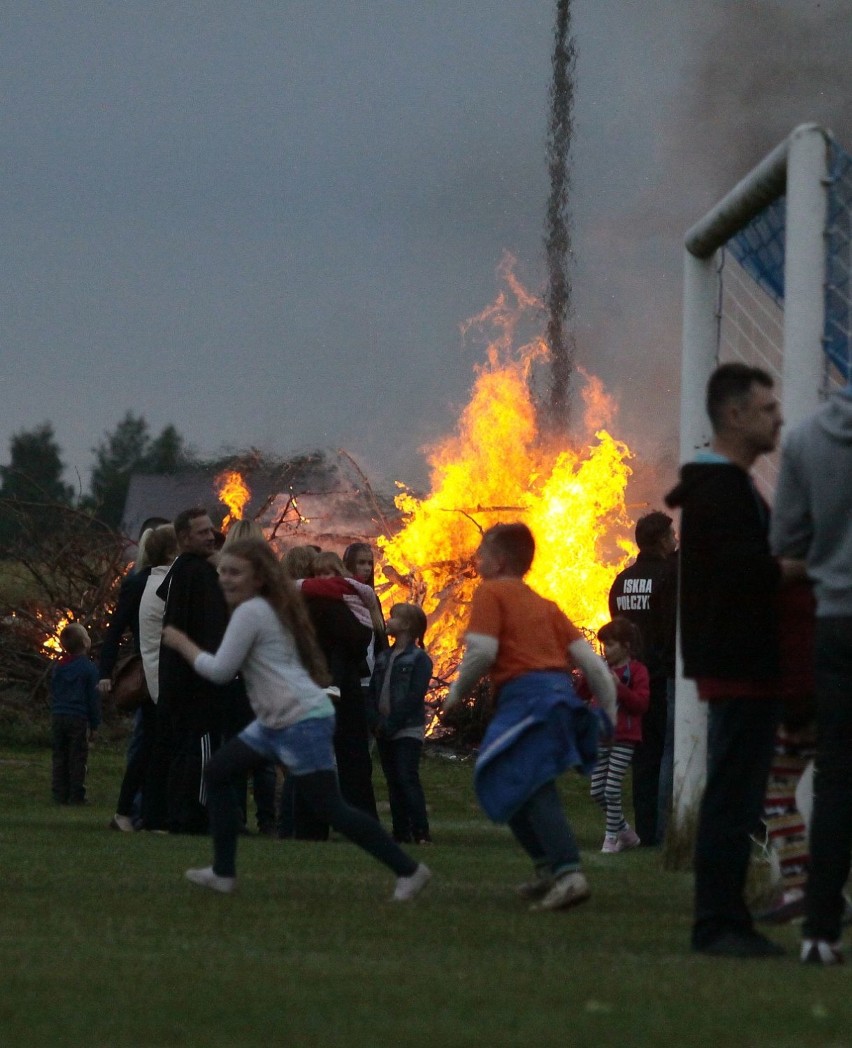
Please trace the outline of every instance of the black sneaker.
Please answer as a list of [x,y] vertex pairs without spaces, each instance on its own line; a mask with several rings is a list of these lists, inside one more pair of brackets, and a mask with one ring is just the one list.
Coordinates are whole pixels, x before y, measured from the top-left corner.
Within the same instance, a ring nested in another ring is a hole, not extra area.
[[712,956],[739,958],[764,958],[781,956],[785,954],[784,948],[757,932],[739,932],[729,931],[723,933],[706,945],[692,947],[697,952]]

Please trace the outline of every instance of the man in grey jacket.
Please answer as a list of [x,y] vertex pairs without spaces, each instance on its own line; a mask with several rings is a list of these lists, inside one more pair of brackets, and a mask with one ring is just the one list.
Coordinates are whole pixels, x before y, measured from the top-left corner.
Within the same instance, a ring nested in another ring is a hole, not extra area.
[[842,891],[849,874],[852,855],[852,383],[834,395],[816,414],[792,430],[784,445],[770,536],[774,553],[784,558],[803,561],[815,589],[817,604],[816,651],[816,680],[818,732],[813,811],[810,832],[811,863],[806,892],[806,917],[803,929],[802,961],[826,965],[841,963],[840,940],[844,902]]

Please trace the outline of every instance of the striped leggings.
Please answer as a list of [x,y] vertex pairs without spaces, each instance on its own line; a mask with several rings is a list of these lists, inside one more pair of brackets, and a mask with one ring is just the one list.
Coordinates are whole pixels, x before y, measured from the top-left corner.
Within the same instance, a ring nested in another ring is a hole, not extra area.
[[622,786],[624,777],[630,765],[635,747],[634,742],[619,742],[607,747],[600,747],[598,761],[592,773],[590,790],[592,799],[606,812],[606,833],[614,835],[627,828],[622,805]]

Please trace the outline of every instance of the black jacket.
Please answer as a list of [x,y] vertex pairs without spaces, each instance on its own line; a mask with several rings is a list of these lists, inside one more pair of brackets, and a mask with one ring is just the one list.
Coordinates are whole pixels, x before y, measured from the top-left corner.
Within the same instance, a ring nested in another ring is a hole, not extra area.
[[677,562],[675,558],[640,551],[635,562],[616,576],[609,594],[610,617],[624,616],[638,627],[642,636],[643,653],[636,656],[643,662],[651,678],[674,677],[677,586]]
[[665,497],[668,506],[682,508],[680,574],[681,643],[685,676],[754,681],[768,680],[779,675],[779,654],[777,596],[780,577],[779,564],[771,554],[768,539],[769,509],[746,471],[733,463],[697,462],[682,466],[680,483]]
[[[215,568],[201,555],[186,553],[179,556],[156,593],[165,601],[163,625],[172,625],[182,630],[205,651],[215,653],[223,637],[228,621],[228,611]],[[202,679],[183,657],[171,648],[161,645],[159,659],[159,696],[174,709],[188,705],[215,703],[235,691],[231,685],[219,686]]]

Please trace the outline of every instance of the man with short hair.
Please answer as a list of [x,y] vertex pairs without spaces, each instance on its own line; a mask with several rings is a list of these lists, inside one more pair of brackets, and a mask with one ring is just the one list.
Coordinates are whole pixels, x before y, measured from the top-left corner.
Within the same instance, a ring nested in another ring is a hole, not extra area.
[[810,829],[810,864],[806,892],[806,911],[801,958],[806,963],[830,965],[841,963],[840,938],[844,905],[843,888],[848,877],[852,855],[852,383],[791,432],[783,449],[771,536],[773,549],[782,557],[806,562],[807,576],[813,581],[816,600],[815,675],[817,707],[817,741],[813,808]]
[[636,625],[642,637],[643,650],[635,656],[648,668],[650,683],[650,700],[648,709],[642,719],[642,740],[636,747],[632,764],[634,824],[642,846],[651,846],[661,843],[660,830],[665,824],[660,792],[661,767],[666,739],[668,682],[674,678],[674,656],[677,582],[676,563],[672,558],[676,546],[671,517],[659,510],[642,516],[636,523],[635,536],[639,550],[636,561],[616,576],[609,594],[610,618],[624,617]]
[[716,368],[707,385],[707,408],[713,431],[711,447],[681,469],[681,481],[666,498],[667,505],[681,508],[680,615],[684,675],[695,680],[700,698],[709,702],[707,779],[699,813],[695,850],[695,910],[692,937],[692,949],[705,954],[740,957],[767,957],[783,953],[783,949],[756,931],[743,896],[751,851],[751,834],[759,824],[781,706],[778,696],[779,650],[777,595],[782,570],[769,548],[769,509],[748,472],[759,457],[775,449],[783,419],[770,375],[760,369],[733,362]]
[[[171,736],[171,759],[168,778],[168,829],[176,833],[204,833],[207,829],[206,799],[202,777],[205,763],[220,743],[221,706],[230,699],[231,684],[221,687],[205,681],[172,649],[161,644],[159,660],[159,702],[168,716]],[[165,601],[163,625],[173,625],[187,633],[203,650],[215,652],[224,634],[228,618],[227,607],[218,580],[217,572],[210,560],[216,548],[216,532],[205,508],[193,507],[178,514],[174,522],[179,554],[156,594]]]

